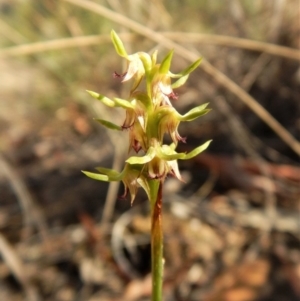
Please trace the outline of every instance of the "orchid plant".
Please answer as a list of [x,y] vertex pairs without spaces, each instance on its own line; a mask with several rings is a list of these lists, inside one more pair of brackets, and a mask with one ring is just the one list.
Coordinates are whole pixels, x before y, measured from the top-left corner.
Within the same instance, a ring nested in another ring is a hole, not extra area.
[[[188,78],[190,73],[200,65],[200,58],[180,73],[174,74],[169,71],[173,54],[173,50],[167,54],[161,63],[157,63],[157,50],[151,55],[142,51],[128,55],[121,40],[116,33],[112,30],[111,38],[117,53],[127,61],[127,71],[122,74],[114,73],[114,77],[121,78],[123,82],[132,80],[133,82],[128,99],[115,98],[111,99],[99,93],[88,91],[90,95],[110,107],[120,107],[124,109],[126,114],[125,120],[121,126],[102,119],[96,119],[99,123],[110,129],[120,131],[129,129],[129,151],[132,150],[139,155],[129,157],[125,162],[124,168],[121,172],[101,167],[96,168],[98,173],[83,171],[84,174],[93,179],[107,182],[114,181],[123,181],[125,189],[122,198],[126,198],[129,192],[132,205],[140,186],[146,192],[151,206],[151,223],[152,301],[162,301],[163,263],[162,201],[162,193],[163,185],[167,175],[171,175],[182,181],[178,166],[177,160],[187,160],[196,156],[207,148],[211,141],[207,142],[188,153],[177,153],[176,149],[178,142],[185,142],[186,138],[179,136],[178,129],[180,122],[193,120],[208,113],[207,103],[196,107],[182,116],[172,105],[172,100],[177,99],[177,95],[173,90],[184,84]],[[173,141],[170,145],[164,143],[164,134],[169,135]],[[141,82],[145,83],[141,89]]]

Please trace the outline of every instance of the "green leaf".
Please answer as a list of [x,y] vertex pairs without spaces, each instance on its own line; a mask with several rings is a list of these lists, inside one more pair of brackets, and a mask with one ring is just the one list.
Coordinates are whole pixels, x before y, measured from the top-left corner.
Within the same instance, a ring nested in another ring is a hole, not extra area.
[[84,171],[82,171],[85,175],[93,179],[102,181],[109,182],[110,180],[108,176],[106,175],[95,173]]
[[116,52],[122,57],[127,58],[128,56],[122,41],[121,40],[114,30],[112,30],[111,33],[111,38],[115,48]]
[[122,131],[122,127],[120,126],[105,120],[101,119],[95,118],[95,120],[104,126],[108,128],[113,130],[117,130]]
[[168,73],[170,68],[171,62],[173,56],[174,50],[171,50],[164,59],[161,64],[159,68],[159,73],[162,74],[166,74]]
[[154,157],[156,153],[154,148],[152,147],[150,147],[145,155],[141,157],[135,156],[133,156],[126,160],[127,163],[132,164],[145,164],[151,161]]
[[114,101],[117,106],[127,109],[134,109],[135,107],[135,106],[131,104],[128,100],[126,100],[119,98],[114,98]]
[[206,103],[202,105],[194,108],[190,110],[190,111],[183,115],[180,115],[179,119],[182,121],[191,121],[197,118],[206,114],[211,110],[209,109],[204,109],[207,107],[208,103]]
[[200,146],[196,148],[185,156],[184,160],[187,160],[192,158],[196,156],[202,152],[208,147],[212,140],[210,140],[206,142]]
[[92,97],[96,99],[101,101],[101,102],[110,107],[115,107],[115,102],[107,97],[105,96],[92,91],[86,90]]

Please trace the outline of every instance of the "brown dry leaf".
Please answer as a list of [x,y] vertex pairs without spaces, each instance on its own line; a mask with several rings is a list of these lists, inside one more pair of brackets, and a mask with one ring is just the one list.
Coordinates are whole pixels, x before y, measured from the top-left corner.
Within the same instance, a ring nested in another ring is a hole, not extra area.
[[188,231],[186,234],[190,241],[194,251],[199,256],[207,260],[212,260],[214,255],[216,251],[218,251],[223,247],[223,243],[221,239],[216,232],[212,227],[206,224],[202,223],[197,219],[190,219]]
[[230,270],[225,273],[222,274],[215,279],[214,286],[216,291],[220,291],[225,289],[233,287],[236,283],[236,279],[234,273],[230,272],[232,271]]
[[222,300],[227,301],[250,301],[255,300],[257,294],[255,290],[248,287],[237,287],[226,291],[223,296]]
[[67,117],[69,121],[70,122],[71,122],[75,130],[80,134],[84,136],[88,135],[90,134],[92,130],[88,117],[82,112],[81,111],[79,106],[73,103],[69,103],[67,107]]
[[92,130],[92,129],[88,120],[85,116],[81,115],[83,116],[78,116],[74,121],[74,127],[77,132],[84,136],[86,136],[90,134]]
[[300,297],[300,285],[299,287],[300,279],[300,265],[299,263],[295,265],[291,264],[284,264],[283,269],[284,273],[292,286],[295,293]]
[[142,279],[135,279],[130,282],[127,286],[125,290],[124,296],[124,300],[136,300],[144,296],[150,296],[151,292],[151,275],[149,274],[148,276],[141,280]]
[[85,283],[100,284],[105,283],[105,280],[107,276],[105,273],[105,269],[102,262],[97,258],[98,259],[88,258],[84,258],[80,264],[80,275],[83,282]]
[[260,287],[261,286],[266,282],[270,266],[269,262],[263,259],[262,259],[252,262],[248,262],[239,267],[236,274],[237,278],[239,282],[248,286],[256,287]]
[[263,286],[266,282],[270,267],[270,265],[268,261],[264,259],[259,259],[257,260],[243,263],[227,269],[225,272],[215,279],[213,293],[209,295],[207,301],[223,300],[226,301],[249,301],[254,300],[257,294],[259,288]]
[[149,233],[151,228],[151,223],[150,218],[148,215],[147,217],[140,215],[138,215],[134,217],[132,222],[134,229],[140,232],[145,233]]
[[57,294],[57,300],[64,301],[69,301],[74,300],[75,296],[76,298],[76,294],[75,292],[72,288],[68,287],[63,287],[65,288],[60,289]]

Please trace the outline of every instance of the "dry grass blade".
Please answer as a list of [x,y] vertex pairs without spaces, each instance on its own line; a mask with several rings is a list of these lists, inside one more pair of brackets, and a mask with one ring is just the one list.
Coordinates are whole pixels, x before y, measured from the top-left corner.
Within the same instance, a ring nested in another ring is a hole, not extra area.
[[191,42],[195,43],[220,45],[230,47],[235,47],[255,51],[267,53],[272,55],[284,57],[286,58],[300,61],[300,51],[296,49],[291,48],[268,43],[234,37],[221,35],[191,33],[173,32],[161,33],[169,38],[170,38],[179,42]]
[[10,41],[16,44],[25,43],[27,42],[27,39],[16,30],[13,28],[3,20],[0,19],[0,31],[1,35],[8,39]]
[[[104,206],[103,211],[102,218],[101,222],[104,234],[105,233],[107,233],[109,227],[109,223],[113,215],[116,199],[117,201],[117,196],[120,184],[120,182],[110,182],[109,187]],[[115,150],[113,164],[112,169],[115,170],[120,171],[122,167],[122,163],[124,162],[124,149],[119,147],[120,141],[122,141],[123,136],[121,138],[118,134],[120,133],[114,133],[114,135],[109,135],[110,138]]]
[[[0,50],[0,58],[19,56],[34,54],[52,50],[58,50],[76,47],[83,47],[93,45],[98,45],[102,43],[107,43],[111,41],[108,34],[103,35],[85,36],[79,37],[65,38],[48,41],[26,44],[11,47]],[[131,34],[121,34],[123,40],[128,41],[133,38]]]
[[[202,63],[200,66],[205,72],[214,78],[214,80],[239,98],[245,104],[262,120],[291,148],[294,152],[300,156],[300,143],[268,112],[251,96],[225,75],[210,64],[207,60],[203,59]],[[198,54],[185,48],[182,46],[167,38],[161,34],[132,20],[124,16],[114,12],[96,3],[82,0],[63,0],[103,16],[115,22],[127,27],[140,34],[162,45],[167,48],[176,50],[177,54],[185,58],[190,61],[194,61],[198,59]]]
[[36,204],[32,196],[24,183],[18,174],[15,170],[5,159],[0,153],[0,170],[8,180],[14,191],[18,199],[21,208],[22,208],[24,216],[24,222],[27,227],[34,225],[38,228],[38,230],[45,240],[47,236],[47,224],[42,212],[40,208]]
[[23,264],[22,260],[20,258],[15,250],[8,242],[2,234],[0,232],[0,253],[4,261],[8,266],[15,277],[20,283],[23,287],[26,292],[27,298],[28,301],[38,301],[41,299],[38,295],[37,291],[34,286],[30,283],[28,275],[28,272]]
[[[229,47],[233,47],[255,51],[300,61],[300,52],[299,50],[273,44],[234,37],[207,34],[203,34],[183,32],[160,32],[160,34],[178,42],[183,42],[219,45]],[[101,35],[84,36],[58,39],[21,45],[0,49],[0,58],[28,55],[45,52],[45,51],[58,50],[76,47],[84,47],[93,45],[97,45],[110,42],[110,34],[103,34]],[[124,42],[134,41],[134,34],[130,33],[117,33]]]

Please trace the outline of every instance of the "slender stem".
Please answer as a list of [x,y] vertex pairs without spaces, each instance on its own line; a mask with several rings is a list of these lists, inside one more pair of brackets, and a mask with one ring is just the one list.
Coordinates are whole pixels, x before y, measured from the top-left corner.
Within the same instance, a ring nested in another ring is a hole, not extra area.
[[150,200],[151,204],[151,253],[152,275],[152,301],[161,301],[162,299],[163,270],[163,241],[162,218],[162,189],[163,183],[159,180],[150,180],[151,198]]

